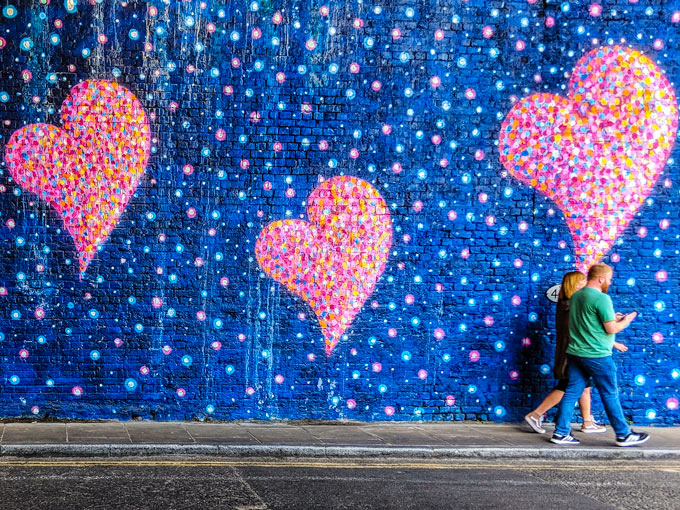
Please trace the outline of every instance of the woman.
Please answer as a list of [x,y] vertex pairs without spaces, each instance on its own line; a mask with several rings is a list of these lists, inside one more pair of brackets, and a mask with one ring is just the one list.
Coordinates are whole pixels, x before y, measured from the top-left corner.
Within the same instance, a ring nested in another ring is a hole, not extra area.
[[[586,285],[586,276],[578,270],[564,274],[556,308],[556,348],[553,374],[558,381],[556,386],[545,398],[537,408],[525,416],[525,421],[533,431],[543,434],[545,430],[542,426],[544,414],[561,401],[568,384],[568,379],[566,351],[569,343],[569,300],[574,293]],[[594,422],[591,413],[591,384],[588,383],[579,400],[579,404],[583,420],[581,431],[585,433],[602,433],[606,431],[605,427]]]

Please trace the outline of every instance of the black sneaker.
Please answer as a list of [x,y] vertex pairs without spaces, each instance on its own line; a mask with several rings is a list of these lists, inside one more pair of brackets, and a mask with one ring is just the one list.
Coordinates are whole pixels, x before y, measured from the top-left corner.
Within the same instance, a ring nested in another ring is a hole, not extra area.
[[581,442],[570,434],[564,435],[554,433],[550,440],[551,443],[562,445],[579,445]]
[[637,433],[631,430],[628,435],[624,437],[616,436],[616,444],[621,447],[636,446],[644,443],[649,440],[649,435],[644,433]]

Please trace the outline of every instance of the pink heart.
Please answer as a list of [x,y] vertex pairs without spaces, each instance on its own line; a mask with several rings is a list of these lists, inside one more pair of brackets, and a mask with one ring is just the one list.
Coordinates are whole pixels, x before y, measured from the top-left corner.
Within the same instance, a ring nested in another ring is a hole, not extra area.
[[390,214],[385,202],[376,189],[367,182],[354,177],[341,176],[329,179],[316,188],[308,198],[307,213],[310,221],[294,220],[276,221],[265,227],[260,234],[255,247],[255,253],[259,264],[267,274],[307,302],[316,314],[324,334],[326,355],[331,354],[339,339],[373,291],[376,283],[385,268],[392,240],[392,231]]
[[62,128],[47,124],[30,124],[14,132],[7,145],[5,158],[12,176],[21,188],[36,194],[47,201],[62,217],[65,227],[74,239],[82,277],[99,246],[105,242],[127,204],[145,170],[150,151],[150,131],[146,115],[139,101],[131,92],[114,82],[89,80],[74,86],[61,106]]
[[511,175],[553,200],[563,213],[571,233],[578,267],[583,270],[600,260],[626,228],[653,188],[664,167],[673,146],[678,124],[678,114],[675,94],[666,77],[652,60],[635,50],[619,46],[607,46],[590,51],[578,61],[571,75],[567,97],[543,93],[526,96],[514,106],[503,122],[499,135],[500,160]]

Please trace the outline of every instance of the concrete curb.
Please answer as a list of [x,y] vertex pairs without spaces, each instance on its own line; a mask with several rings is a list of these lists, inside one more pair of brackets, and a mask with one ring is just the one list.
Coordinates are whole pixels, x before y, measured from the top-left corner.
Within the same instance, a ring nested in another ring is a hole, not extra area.
[[640,460],[653,459],[680,459],[680,449],[601,448],[563,447],[534,448],[530,447],[463,447],[331,446],[262,445],[206,445],[184,444],[33,444],[12,444],[0,446],[0,457],[111,457],[183,455],[241,458],[263,457],[354,458],[404,458],[435,459],[520,459],[613,460],[636,459]]

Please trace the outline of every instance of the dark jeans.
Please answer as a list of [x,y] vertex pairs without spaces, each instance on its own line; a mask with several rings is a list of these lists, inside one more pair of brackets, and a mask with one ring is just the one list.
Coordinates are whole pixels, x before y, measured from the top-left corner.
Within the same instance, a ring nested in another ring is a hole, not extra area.
[[571,423],[575,404],[585,388],[588,378],[592,377],[593,383],[598,390],[607,415],[616,435],[620,437],[625,436],[631,431],[625,419],[621,405],[619,401],[616,374],[616,369],[612,356],[600,358],[584,358],[568,354],[569,382],[563,398],[559,405],[555,433],[565,435],[570,433]]

